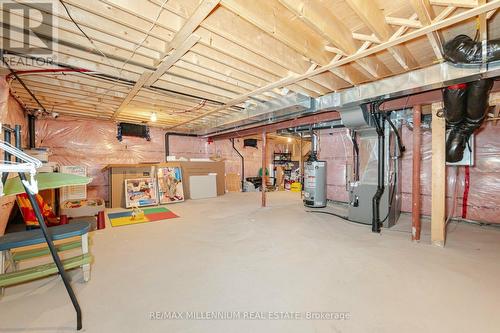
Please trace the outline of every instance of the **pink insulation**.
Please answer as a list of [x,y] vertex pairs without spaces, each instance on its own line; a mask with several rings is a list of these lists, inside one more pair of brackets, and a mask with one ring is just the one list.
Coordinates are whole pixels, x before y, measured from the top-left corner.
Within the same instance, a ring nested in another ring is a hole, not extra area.
[[[476,161],[475,166],[470,168],[470,187],[467,208],[467,219],[475,220],[490,223],[500,223],[500,137],[499,133],[500,125],[495,126],[492,122],[486,122],[476,136]],[[342,201],[346,202],[348,197],[346,189],[345,172],[346,156],[348,164],[352,164],[352,145],[347,135],[347,130],[343,129],[321,131],[320,138],[320,157],[328,162],[327,186],[329,199]],[[430,215],[431,203],[431,131],[424,131],[422,138],[421,190],[422,214]],[[402,162],[402,211],[411,212],[412,170],[412,131],[403,125],[402,137],[406,150]],[[456,198],[454,216],[461,216],[465,179],[465,167],[458,167],[458,177],[456,167],[447,167],[447,215],[453,210],[453,203],[454,191],[456,191]]]
[[125,137],[121,143],[116,138],[117,130],[115,122],[104,121],[57,119],[45,119],[36,121],[36,147],[49,147],[49,161],[58,163],[62,165],[83,165],[87,167],[88,175],[94,179],[88,187],[88,197],[101,197],[107,199],[108,189],[107,173],[102,171],[103,167],[109,164],[126,164],[154,162],[164,162],[163,130],[151,128],[151,142],[141,138]]
[[347,129],[333,129],[331,130],[320,131],[319,142],[320,149],[318,154],[320,159],[327,161],[327,198],[331,200],[347,202],[348,200],[348,194],[346,190],[346,164],[352,166],[353,154],[353,148],[351,140],[347,134]]
[[[5,76],[0,76],[0,123],[7,124],[12,126],[20,124],[23,131],[22,134],[23,144],[25,144],[27,140],[27,121],[24,115],[23,109],[13,97],[9,95],[9,90],[7,82],[5,80]],[[3,235],[7,224],[10,213],[14,204],[15,197],[0,197],[0,235]],[[3,158],[3,151],[2,156]]]
[[[164,137],[165,131],[157,128],[151,128],[151,142],[139,138],[123,137],[123,141],[119,142],[116,138],[116,123],[108,121],[78,120],[60,118],[58,119],[45,119],[37,121],[36,130],[36,141],[37,147],[49,147],[49,161],[57,162],[61,165],[83,165],[87,167],[88,175],[94,179],[88,187],[89,197],[97,197],[108,198],[108,187],[107,172],[103,172],[102,168],[108,164],[129,164],[165,161]],[[187,158],[204,158],[217,157],[225,160],[226,168],[226,173],[240,173],[241,159],[233,149],[229,140],[217,141],[208,144],[207,139],[171,135],[170,140],[170,155]],[[257,176],[261,165],[261,159],[260,140],[258,149],[248,147],[243,149],[243,139],[235,139],[235,145],[245,158],[245,177]],[[270,164],[273,152],[283,151],[285,145],[270,141],[268,145],[268,160]]]
[[[237,153],[233,150],[231,142],[227,140],[216,141],[212,143],[208,143],[206,139],[191,137],[174,136],[170,136],[170,155],[189,158],[194,157],[214,157],[221,158],[225,160],[226,173],[241,173],[241,159]],[[257,176],[258,172],[262,165],[261,158],[262,158],[261,141],[258,141],[258,149],[250,147],[243,148],[243,139],[235,139],[235,146],[244,157],[245,161],[245,177],[250,177]],[[272,163],[273,152],[283,152],[286,148],[286,144],[278,144],[268,139],[268,157],[267,155],[268,164]]]

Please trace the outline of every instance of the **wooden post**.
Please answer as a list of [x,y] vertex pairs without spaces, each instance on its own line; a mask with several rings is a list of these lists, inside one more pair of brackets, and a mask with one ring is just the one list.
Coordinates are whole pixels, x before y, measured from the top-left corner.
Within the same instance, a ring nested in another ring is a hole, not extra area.
[[446,180],[445,139],[445,119],[442,113],[442,103],[436,103],[432,105],[432,192],[431,199],[432,203],[431,220],[431,236],[433,244],[439,246],[445,246],[445,228]]
[[265,131],[263,131],[262,134],[262,193],[262,201],[261,205],[262,207],[266,207],[266,190],[267,178],[266,174],[267,158],[267,135]]
[[413,158],[412,195],[412,241],[419,241],[421,234],[421,219],[420,221],[421,207],[420,195],[421,189],[420,183],[421,163],[421,105],[415,105],[413,109]]

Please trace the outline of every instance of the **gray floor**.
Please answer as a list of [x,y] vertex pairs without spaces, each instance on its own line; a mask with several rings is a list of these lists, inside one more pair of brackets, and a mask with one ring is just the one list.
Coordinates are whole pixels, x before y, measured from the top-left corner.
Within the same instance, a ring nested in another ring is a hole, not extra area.
[[[91,282],[82,284],[79,270],[73,271],[74,285],[84,312],[84,331],[90,332],[382,332],[498,332],[500,325],[498,310],[500,306],[500,230],[470,225],[451,225],[447,247],[442,249],[430,245],[428,224],[424,226],[424,239],[419,245],[409,241],[409,217],[404,215],[393,231],[375,235],[366,227],[346,223],[332,216],[306,213],[295,193],[272,193],[268,195],[269,208],[260,209],[258,193],[237,193],[210,200],[191,201],[168,206],[182,217],[160,222],[104,229],[93,233],[91,250],[95,256]],[[53,277],[9,288],[0,303],[0,332],[71,332],[75,326],[74,314],[60,279]],[[241,311],[239,320],[150,320],[152,312],[182,312]],[[348,312],[349,320],[275,320],[279,316],[292,316],[289,312],[300,312],[293,316],[303,318],[310,312]],[[242,320],[243,316],[256,318],[269,316],[268,311],[288,313],[272,314],[272,320]]]

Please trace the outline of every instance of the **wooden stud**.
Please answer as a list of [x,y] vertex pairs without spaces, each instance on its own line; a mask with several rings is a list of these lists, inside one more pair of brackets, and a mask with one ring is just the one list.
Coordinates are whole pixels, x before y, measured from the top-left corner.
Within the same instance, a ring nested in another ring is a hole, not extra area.
[[445,245],[446,231],[445,219],[446,201],[446,167],[445,128],[446,124],[442,108],[442,103],[434,103],[432,106],[432,186],[431,198],[432,202],[431,219],[431,236],[433,244],[442,247]]

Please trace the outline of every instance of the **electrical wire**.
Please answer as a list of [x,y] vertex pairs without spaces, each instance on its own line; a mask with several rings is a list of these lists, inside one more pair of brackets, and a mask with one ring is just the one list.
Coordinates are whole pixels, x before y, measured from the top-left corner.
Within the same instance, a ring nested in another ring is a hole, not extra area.
[[348,217],[337,214],[331,212],[321,211],[307,211],[305,212],[312,213],[317,213],[331,215],[335,216],[349,222],[350,223],[359,224],[364,225],[371,226],[371,222],[370,224],[356,221],[349,220]]
[[85,32],[80,26],[74,19],[65,3],[64,4],[63,0],[59,0],[59,1],[65,10],[69,18],[80,32],[84,35],[84,37],[88,40],[98,53],[100,53],[110,64],[114,69],[116,69],[119,74],[120,74],[120,70],[113,64],[111,62],[105,53],[104,53],[99,49],[95,43]]
[[111,86],[105,91],[98,96],[96,97],[100,98],[107,95],[115,86],[116,88],[116,81],[117,83],[120,79],[122,72],[122,70],[115,66],[106,55],[105,53],[100,50],[94,42],[85,32],[80,26],[74,19],[65,3],[64,4],[63,0],[59,0],[59,1],[65,10],[69,18],[77,28],[91,44],[99,54],[101,54],[104,58],[111,66],[113,68],[117,71],[118,77],[115,81],[113,85]]
[[[307,211],[305,212],[312,213],[319,213],[328,215],[332,215],[341,218],[343,222],[354,225],[366,227],[371,226],[371,223],[366,223],[355,221],[349,220],[347,217],[339,215],[334,213],[322,211]],[[394,232],[407,234],[411,234],[411,231],[399,230],[390,228],[386,228],[385,227],[384,232]],[[429,236],[429,234],[422,234],[425,235]]]
[[134,57],[138,49],[143,46],[144,43],[150,35],[151,32],[157,24],[160,17],[164,9],[164,7],[168,0],[164,0],[162,4],[154,21],[142,40],[134,49],[131,56],[124,62],[122,66],[120,72],[120,76],[122,72],[127,63]]

